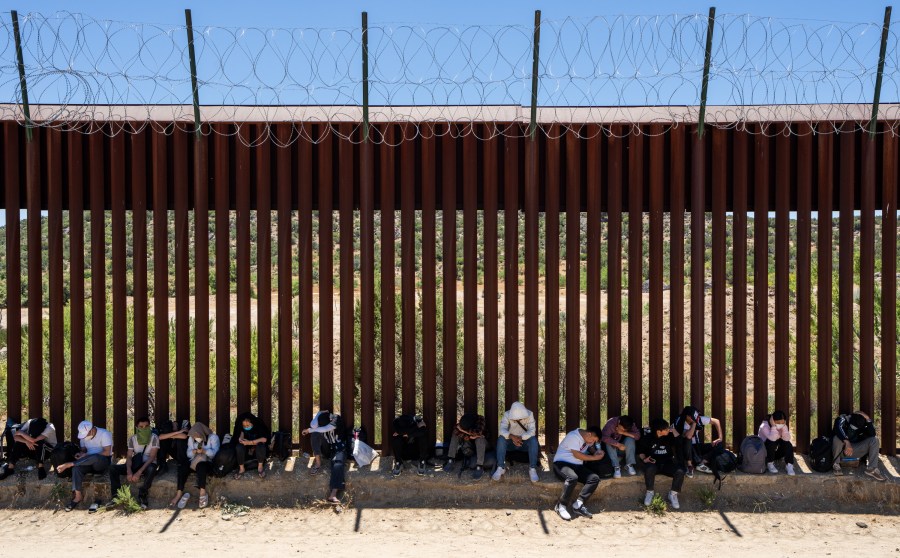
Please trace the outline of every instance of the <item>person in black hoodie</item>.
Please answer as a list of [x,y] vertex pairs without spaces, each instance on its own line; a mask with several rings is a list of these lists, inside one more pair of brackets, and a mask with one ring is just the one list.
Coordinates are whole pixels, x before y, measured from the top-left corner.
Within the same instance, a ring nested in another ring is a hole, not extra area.
[[639,457],[643,463],[646,490],[644,505],[649,507],[655,494],[654,490],[655,478],[658,473],[673,478],[672,487],[668,495],[668,499],[673,509],[680,509],[678,494],[681,490],[686,472],[682,455],[683,444],[670,431],[668,422],[661,418],[651,420],[651,432],[649,436],[642,437]]
[[866,457],[867,461],[866,475],[878,481],[885,481],[886,479],[878,469],[879,457],[879,442],[873,422],[868,415],[861,411],[856,411],[852,414],[840,414],[835,421],[833,429],[832,454],[835,458],[833,469],[836,476],[843,476],[840,464],[836,462],[839,455],[857,458]]
[[429,457],[428,452],[428,442],[426,425],[422,417],[409,414],[404,414],[395,418],[393,422],[394,430],[390,442],[394,463],[391,473],[395,477],[401,474],[405,460],[416,458],[418,462],[417,471],[418,476],[424,476],[426,471],[426,461]]
[[248,412],[242,414],[238,420],[238,426],[232,438],[235,444],[237,462],[239,467],[238,471],[233,475],[236,480],[241,478],[245,472],[245,464],[249,455],[253,455],[258,463],[257,467],[259,479],[266,478],[265,465],[267,454],[267,444],[271,437],[271,431],[262,419]]

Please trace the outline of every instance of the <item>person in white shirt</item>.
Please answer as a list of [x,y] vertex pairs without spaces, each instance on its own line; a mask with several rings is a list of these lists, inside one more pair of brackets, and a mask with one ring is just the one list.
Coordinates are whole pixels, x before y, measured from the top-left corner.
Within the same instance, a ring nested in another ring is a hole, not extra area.
[[61,464],[56,468],[58,474],[72,467],[72,476],[73,498],[65,507],[65,511],[69,512],[77,508],[83,499],[82,490],[84,475],[89,474],[108,474],[111,462],[112,450],[112,435],[108,430],[94,426],[90,421],[83,421],[78,425],[77,434],[81,448],[80,452],[75,455],[75,461]]
[[190,493],[184,492],[186,481],[191,472],[196,472],[196,482],[195,486],[199,491],[199,509],[207,507],[209,500],[206,488],[207,478],[213,471],[212,461],[220,448],[220,439],[209,427],[202,423],[197,422],[192,425],[188,433],[186,454],[187,460],[179,463],[177,477],[177,489],[175,497],[170,501],[170,506],[176,506],[180,509],[184,508],[191,497]]
[[[683,448],[682,456],[685,461],[686,471],[686,476],[692,479],[695,466],[697,471],[709,474],[714,474],[703,455],[708,455],[709,447],[715,447],[723,442],[723,432],[719,419],[703,415],[700,410],[693,406],[686,406],[672,423],[673,434],[677,437],[681,437]],[[701,443],[702,432],[705,426],[711,426],[715,429],[717,437],[713,439],[710,446]]]
[[779,459],[784,459],[786,471],[789,476],[795,476],[794,465],[795,461],[793,451],[791,431],[786,421],[786,414],[782,411],[776,410],[760,424],[758,435],[764,442],[766,450],[766,462],[768,471],[774,474],[778,472],[775,462]]
[[573,512],[569,510],[568,504],[574,492],[578,482],[583,483],[583,489],[571,507],[574,513],[590,519],[594,515],[586,509],[586,503],[599,484],[600,480],[599,476],[591,471],[584,465],[584,461],[598,461],[604,458],[605,454],[601,449],[592,455],[588,450],[601,439],[602,431],[599,426],[593,426],[587,429],[576,429],[568,433],[560,444],[554,456],[553,469],[556,476],[564,482],[563,490],[555,509],[558,515],[566,521],[573,519]]
[[539,455],[539,445],[536,435],[536,423],[533,412],[529,410],[521,402],[517,401],[511,405],[510,409],[502,415],[496,452],[497,462],[497,467],[491,478],[495,481],[499,481],[505,472],[505,458],[507,452],[527,452],[529,461],[529,474],[531,482],[539,482],[537,470]]
[[326,410],[321,410],[313,417],[309,428],[302,430],[301,435],[310,435],[314,458],[314,466],[309,472],[314,475],[319,473],[321,469],[321,460],[325,450],[331,455],[331,474],[329,482],[330,491],[326,501],[332,504],[339,504],[338,492],[345,489],[345,465],[348,443],[346,429],[342,420],[339,415],[333,414]]
[[13,444],[9,452],[9,460],[4,471],[0,476],[0,482],[14,473],[16,464],[20,459],[25,458],[36,461],[39,480],[45,479],[47,475],[44,462],[57,443],[57,437],[54,425],[43,418],[39,417],[30,419],[18,427],[13,437]]
[[148,417],[141,417],[136,422],[136,432],[128,441],[128,448],[125,463],[113,465],[110,470],[110,477],[111,495],[115,497],[121,485],[120,476],[125,473],[127,482],[136,484],[143,476],[144,482],[138,493],[138,500],[142,509],[147,509],[149,491],[157,471],[157,461],[160,444],[159,437],[153,432]]

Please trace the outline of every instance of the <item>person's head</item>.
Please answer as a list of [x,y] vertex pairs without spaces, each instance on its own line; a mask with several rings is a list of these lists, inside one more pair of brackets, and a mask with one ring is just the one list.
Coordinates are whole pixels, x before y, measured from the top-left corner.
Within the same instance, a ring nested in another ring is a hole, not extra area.
[[146,416],[142,416],[137,418],[135,422],[136,431],[140,432],[145,431],[149,431],[151,427],[150,419]]
[[29,428],[28,432],[29,436],[33,437],[37,437],[41,435],[48,426],[47,420],[42,417],[38,417],[31,420],[29,424]]
[[469,431],[473,429],[477,426],[479,420],[479,416],[474,413],[466,413],[461,416],[458,425],[460,429],[464,430]]
[[850,416],[849,421],[850,425],[854,430],[864,428],[866,425],[867,421],[866,417],[859,413],[855,413]]
[[780,429],[785,427],[787,418],[785,413],[780,410],[775,410],[770,416],[770,423]]
[[248,417],[242,420],[242,427],[244,431],[249,431],[253,429],[253,424],[252,420]]
[[317,418],[317,423],[318,427],[323,427],[328,425],[331,421],[331,413],[328,411],[321,411]]
[[78,425],[77,432],[77,436],[79,440],[84,440],[84,439],[93,437],[96,433],[96,427],[89,421],[83,421]]
[[418,428],[418,422],[416,416],[409,414],[405,414],[396,417],[393,422],[395,432],[401,435],[412,435]]
[[627,430],[631,430],[634,425],[634,421],[631,417],[627,415],[619,416],[618,425]]
[[684,418],[688,425],[692,425],[698,420],[700,415],[700,411],[696,407],[692,406],[686,406],[683,410],[681,414]]
[[662,437],[668,435],[669,431],[669,423],[664,419],[660,418],[656,418],[651,421],[651,430],[655,433],[657,437]]
[[527,418],[530,412],[522,402],[516,401],[511,406],[508,412],[509,420],[523,420]]
[[591,426],[583,431],[583,437],[588,444],[595,444],[601,439],[602,435],[602,429],[598,426]]

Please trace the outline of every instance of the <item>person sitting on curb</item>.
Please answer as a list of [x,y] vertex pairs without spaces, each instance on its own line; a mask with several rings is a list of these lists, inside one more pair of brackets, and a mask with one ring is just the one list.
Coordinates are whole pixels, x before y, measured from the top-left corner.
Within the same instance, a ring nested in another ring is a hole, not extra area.
[[621,478],[619,452],[625,452],[625,464],[628,475],[633,476],[637,474],[634,468],[636,461],[635,455],[636,443],[640,438],[640,433],[633,419],[627,415],[612,417],[604,426],[602,432],[602,440],[605,450],[609,454],[614,470],[614,478]]
[[682,437],[682,455],[686,469],[686,477],[693,478],[694,469],[702,473],[713,474],[712,470],[708,465],[703,456],[710,447],[700,443],[701,436],[704,426],[711,425],[715,428],[717,436],[711,443],[712,448],[723,442],[723,433],[719,419],[703,415],[696,407],[686,406],[673,422],[673,435]]
[[[554,457],[553,466],[554,473],[559,479],[564,481],[563,491],[554,509],[560,517],[567,521],[573,519],[573,513],[591,519],[594,515],[586,508],[586,503],[599,485],[600,479],[598,475],[592,472],[584,465],[584,461],[598,461],[603,459],[606,454],[601,450],[594,454],[588,453],[588,449],[600,440],[602,433],[601,427],[595,426],[586,429],[576,429],[568,433],[560,444]],[[578,482],[583,483],[583,488],[572,506],[573,511],[569,511],[569,504]]]
[[[873,422],[867,414],[861,411],[856,411],[850,414],[841,414],[836,418],[833,428],[832,455],[836,458],[841,455],[853,458],[859,458],[866,457],[867,461],[865,474],[878,481],[885,481],[886,479],[878,469],[879,459],[879,442]],[[835,476],[842,476],[843,472],[839,463],[835,462],[833,466]]]
[[672,485],[668,495],[668,499],[673,509],[680,509],[678,495],[682,488],[686,472],[681,454],[682,445],[670,431],[668,422],[661,418],[652,420],[650,426],[652,435],[643,437],[639,456],[643,463],[646,492],[644,500],[644,506],[650,506],[655,495],[654,488],[656,475],[661,474],[672,478]]
[[[485,454],[487,450],[487,431],[485,417],[474,413],[466,413],[461,416],[451,437],[447,453],[448,459],[443,468],[445,472],[452,472],[454,468],[454,460],[461,449],[461,445],[468,446],[474,444],[476,456],[476,466],[471,478],[478,480],[482,478]],[[471,448],[463,448],[463,453],[470,452]]]
[[784,411],[776,410],[761,423],[757,435],[763,440],[766,451],[766,460],[767,470],[776,475],[778,471],[774,462],[783,457],[786,471],[789,476],[795,476],[794,465],[794,449],[791,442],[792,438],[791,432],[786,420]]
[[111,496],[115,498],[121,485],[120,475],[125,474],[127,482],[137,484],[143,475],[145,481],[138,492],[138,501],[141,508],[146,510],[149,506],[148,497],[151,486],[157,471],[157,463],[160,441],[157,435],[152,431],[149,418],[141,417],[136,422],[136,432],[128,441],[128,448],[125,463],[112,465],[110,469],[110,478]]
[[54,425],[43,418],[39,417],[30,419],[21,425],[14,434],[12,446],[9,450],[9,458],[4,471],[0,476],[0,482],[14,473],[17,462],[22,458],[33,459],[37,464],[38,477],[41,481],[46,478],[47,474],[44,462],[57,443],[57,437]]
[[271,437],[271,431],[263,420],[248,412],[243,417],[241,423],[241,429],[236,438],[236,456],[239,467],[238,471],[234,473],[234,480],[240,479],[245,474],[245,465],[248,454],[253,454],[257,461],[257,474],[260,479],[266,479],[265,465],[267,454],[267,443]]
[[198,422],[192,425],[188,433],[186,456],[186,460],[178,465],[176,496],[170,501],[170,506],[177,506],[180,510],[185,507],[191,495],[184,492],[187,479],[192,471],[196,473],[196,482],[195,486],[199,491],[199,508],[202,509],[208,506],[209,498],[206,488],[208,476],[213,472],[213,459],[220,449],[220,439],[209,427],[202,423]]
[[390,440],[391,449],[393,456],[394,462],[391,474],[395,477],[400,475],[405,465],[405,461],[411,459],[417,459],[418,465],[416,471],[419,476],[424,476],[426,472],[426,462],[429,458],[427,430],[424,419],[420,416],[405,414],[396,417],[393,422],[394,431]]
[[329,482],[330,493],[326,500],[329,504],[340,504],[338,492],[345,489],[345,463],[350,449],[347,430],[341,417],[326,410],[318,412],[312,420],[309,428],[302,430],[301,435],[311,435],[311,443],[314,454],[314,466],[311,470],[310,474],[319,474],[321,467],[321,459],[323,455],[331,458],[331,474]]
[[529,461],[529,475],[531,482],[538,482],[539,478],[537,471],[540,448],[536,435],[536,423],[533,412],[529,410],[520,402],[516,401],[511,406],[509,410],[504,413],[501,419],[496,451],[497,455],[497,467],[491,478],[495,481],[499,481],[506,471],[505,466],[506,452],[527,452]]
[[[83,482],[85,474],[108,474],[111,465],[112,447],[113,442],[111,433],[106,429],[97,427],[88,421],[82,421],[77,428],[77,435],[82,450],[75,455],[75,461],[61,464],[57,466],[57,474],[72,468],[72,482],[73,498],[65,507],[66,513],[74,510],[83,501]],[[97,510],[98,503],[91,506],[89,511],[93,512]]]

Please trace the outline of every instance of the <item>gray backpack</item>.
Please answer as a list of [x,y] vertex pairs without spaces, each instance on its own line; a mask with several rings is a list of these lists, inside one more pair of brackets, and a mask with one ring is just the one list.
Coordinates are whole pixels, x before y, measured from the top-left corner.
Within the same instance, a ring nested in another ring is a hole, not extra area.
[[740,447],[741,460],[739,469],[744,473],[759,474],[765,473],[766,469],[766,449],[763,440],[758,436],[754,435],[750,435],[743,440]]

